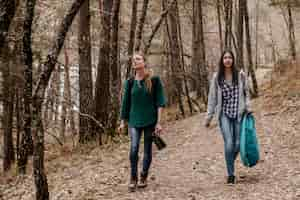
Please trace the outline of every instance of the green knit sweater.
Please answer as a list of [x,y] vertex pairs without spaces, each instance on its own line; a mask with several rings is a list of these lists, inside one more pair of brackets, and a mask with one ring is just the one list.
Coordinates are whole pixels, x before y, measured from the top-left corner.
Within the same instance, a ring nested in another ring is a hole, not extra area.
[[[157,123],[157,111],[159,107],[165,107],[166,101],[163,89],[162,83],[159,77],[155,76],[152,79],[153,86],[152,93],[148,93],[144,80],[139,81],[134,79],[131,90],[131,94],[129,94],[129,81],[127,80],[124,85],[124,91],[122,100],[121,111],[121,119],[128,121],[129,127],[143,127]],[[154,82],[153,79],[157,79]]]

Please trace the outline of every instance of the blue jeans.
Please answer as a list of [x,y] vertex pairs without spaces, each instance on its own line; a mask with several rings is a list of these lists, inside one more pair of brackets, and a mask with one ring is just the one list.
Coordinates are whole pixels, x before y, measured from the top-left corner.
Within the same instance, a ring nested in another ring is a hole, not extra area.
[[236,159],[239,152],[240,146],[240,124],[237,119],[232,119],[228,117],[224,114],[222,113],[219,120],[220,124],[220,128],[223,136],[224,142],[225,155],[225,159],[226,163],[228,176],[234,176],[234,163]]
[[142,135],[143,130],[144,132],[144,153],[142,174],[143,176],[147,176],[151,164],[152,158],[152,133],[153,133],[155,129],[155,125],[150,125],[150,126],[138,128],[134,127],[129,127],[130,136],[131,140],[130,154],[131,172],[131,177],[133,178],[137,178],[138,170],[138,157],[140,140]]

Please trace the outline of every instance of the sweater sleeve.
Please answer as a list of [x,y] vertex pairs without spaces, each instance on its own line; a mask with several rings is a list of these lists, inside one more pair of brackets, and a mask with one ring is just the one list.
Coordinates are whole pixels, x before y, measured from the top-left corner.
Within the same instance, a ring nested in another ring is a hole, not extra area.
[[129,119],[130,106],[129,103],[130,105],[129,98],[130,98],[129,95],[130,95],[129,92],[129,82],[127,79],[125,83],[124,82],[124,87],[123,91],[124,91],[122,96],[121,111],[120,116],[121,120],[125,120],[128,121]]
[[165,107],[166,105],[166,97],[165,97],[163,85],[161,79],[159,77],[155,77],[156,79],[156,84],[155,89],[156,89],[155,93],[156,91],[155,98],[156,96],[155,103],[157,107]]
[[209,123],[212,119],[215,113],[215,108],[217,104],[217,87],[216,82],[217,74],[215,73],[210,83],[210,86],[208,98],[207,115],[207,122]]

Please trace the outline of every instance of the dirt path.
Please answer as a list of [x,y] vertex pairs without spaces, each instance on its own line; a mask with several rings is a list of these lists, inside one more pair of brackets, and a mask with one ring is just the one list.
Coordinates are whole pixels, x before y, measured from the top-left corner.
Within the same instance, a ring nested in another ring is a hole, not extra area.
[[[300,115],[299,106],[292,112],[295,116],[291,117],[289,112],[275,113],[264,108],[264,99],[261,97],[253,102],[261,151],[261,162],[254,168],[248,169],[242,166],[239,159],[236,163],[237,184],[233,186],[225,185],[226,174],[223,150],[223,141],[215,121],[210,129],[203,128],[204,114],[199,114],[181,121],[177,121],[167,125],[164,137],[169,147],[162,151],[155,150],[149,181],[149,186],[134,193],[128,193],[127,186],[129,170],[128,151],[128,144],[124,144],[111,151],[96,149],[88,155],[80,155],[76,154],[71,157],[64,157],[56,160],[57,165],[51,164],[48,175],[51,199],[56,200],[128,200],[132,199],[143,200],[219,200],[249,199],[270,200],[293,200],[300,199],[300,127],[299,123]],[[34,192],[33,181],[31,177],[25,177],[9,184],[0,186],[0,193],[5,200],[29,200],[34,199]],[[142,157],[141,151],[140,162]]]

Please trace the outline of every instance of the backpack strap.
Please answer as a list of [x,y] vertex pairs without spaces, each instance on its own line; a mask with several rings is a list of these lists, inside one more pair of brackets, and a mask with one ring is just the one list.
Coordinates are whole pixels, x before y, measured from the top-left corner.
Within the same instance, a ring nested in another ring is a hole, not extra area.
[[127,96],[128,100],[129,109],[130,111],[131,99],[131,93],[134,82],[134,77],[130,77],[128,80],[128,98]]
[[[155,103],[156,97],[157,83],[158,79],[157,77],[153,77],[151,80],[152,84],[152,89],[151,94],[153,98],[153,102]],[[131,103],[131,92],[133,87],[134,81],[134,77],[130,77],[128,80],[128,104],[130,107]]]
[[158,78],[157,77],[153,77],[151,80],[152,84],[152,91],[151,91],[153,99],[153,102],[156,108],[156,103],[155,105],[156,101],[156,96],[157,86]]

